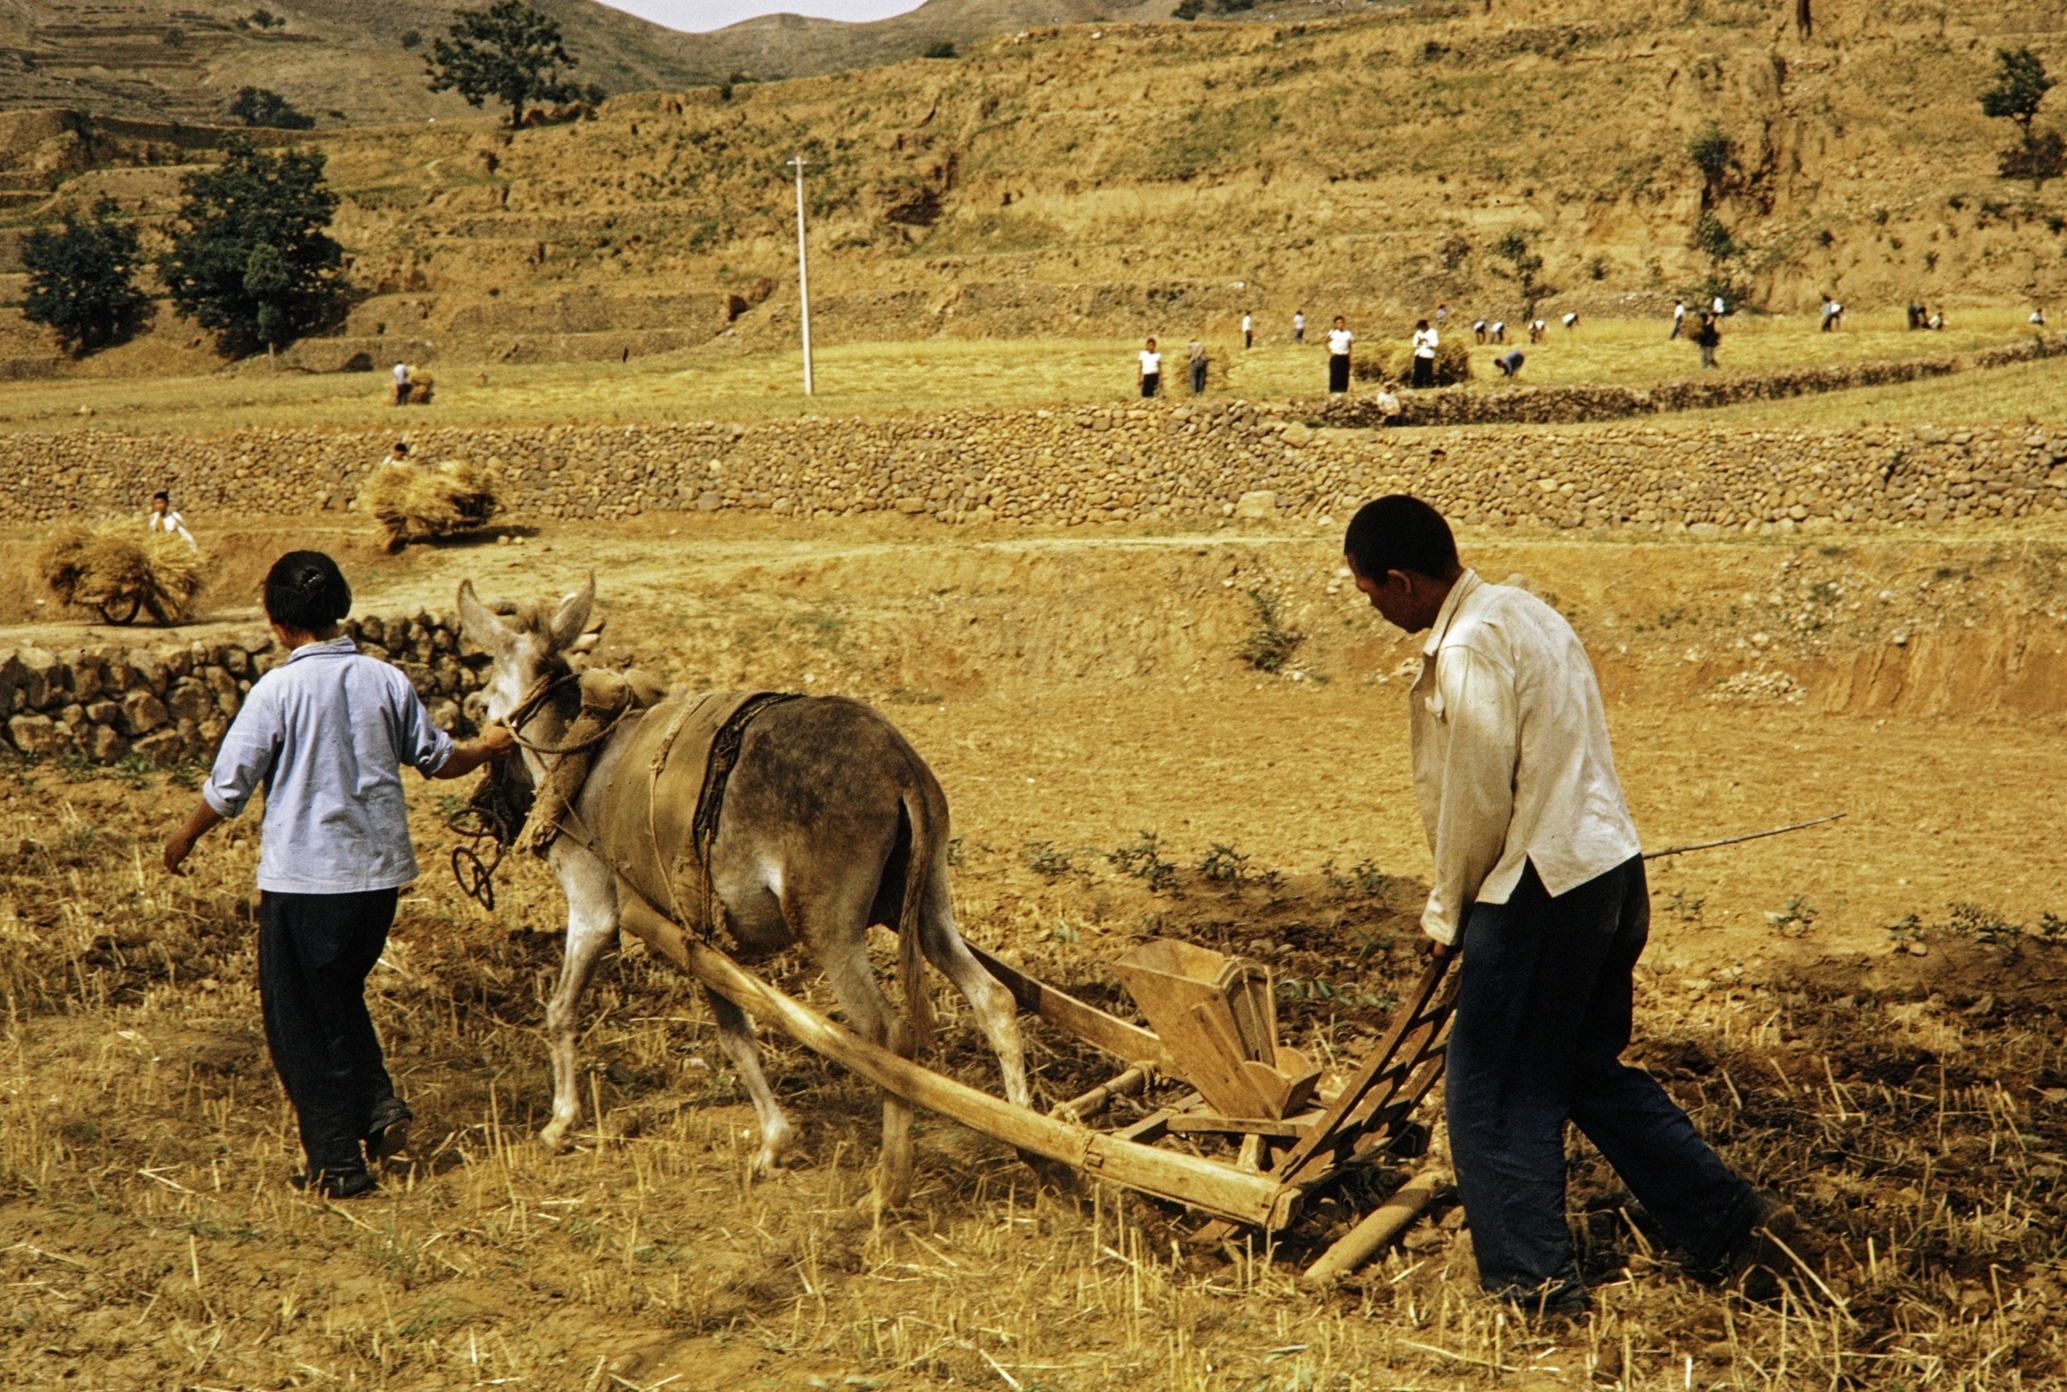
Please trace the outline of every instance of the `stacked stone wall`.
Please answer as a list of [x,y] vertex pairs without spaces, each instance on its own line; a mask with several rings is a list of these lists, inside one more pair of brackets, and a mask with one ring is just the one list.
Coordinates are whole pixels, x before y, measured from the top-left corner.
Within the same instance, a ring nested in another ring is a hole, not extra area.
[[[112,764],[131,759],[161,766],[210,757],[257,679],[287,658],[268,630],[187,642],[162,639],[54,650],[30,646],[0,651],[0,717],[5,749],[19,755]],[[351,619],[346,626],[365,653],[394,663],[408,676],[438,727],[452,733],[472,733],[480,717],[481,658],[461,659],[456,618],[421,612]]]
[[[621,426],[451,427],[409,432],[417,459],[473,458],[498,465],[510,519],[618,519],[652,512],[743,512],[816,519],[890,511],[952,523],[1068,525],[1163,518],[1180,522],[1243,515],[1341,516],[1360,499],[1398,488],[1423,494],[1463,521],[1492,525],[1693,528],[1739,533],[1813,525],[1918,524],[1965,516],[2015,517],[2067,508],[2067,424],[1965,428],[1899,425],[1830,429],[1626,422],[1575,427],[1466,427],[1414,430],[1312,429],[1299,403],[1207,399],[1073,410],[964,410],[921,417],[797,418],[740,424],[685,422]],[[140,512],[151,491],[166,486],[192,522],[214,515],[302,515],[346,508],[394,438],[393,432],[258,429],[207,439],[78,432],[0,436],[0,519],[23,522]]]

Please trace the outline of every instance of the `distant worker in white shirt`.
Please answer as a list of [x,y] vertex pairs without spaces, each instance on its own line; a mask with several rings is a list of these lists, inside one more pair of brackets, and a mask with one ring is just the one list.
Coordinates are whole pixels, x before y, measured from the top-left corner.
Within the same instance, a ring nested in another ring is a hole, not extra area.
[[1459,954],[1461,978],[1447,1051],[1446,1114],[1453,1165],[1484,1289],[1533,1313],[1581,1317],[1588,1307],[1566,1219],[1565,1123],[1576,1122],[1684,1256],[1685,1269],[1717,1279],[1772,1282],[1768,1232],[1785,1232],[1793,1213],[1731,1172],[1652,1076],[1619,1060],[1631,1037],[1634,966],[1646,942],[1650,908],[1639,840],[1617,779],[1599,690],[1585,650],[1565,618],[1524,589],[1487,583],[1460,564],[1450,527],[1427,502],[1397,494],[1363,506],[1347,529],[1345,552],[1359,588],[1387,621],[1409,633],[1429,632],[1409,706],[1414,784],[1435,867],[1422,923],[1438,958]]
[[406,363],[396,362],[392,371],[394,393],[393,406],[402,407],[409,404],[410,386],[410,374]]
[[1331,394],[1345,393],[1349,390],[1353,336],[1346,326],[1346,318],[1338,315],[1334,319],[1332,328],[1327,335],[1329,353],[1328,368],[1328,389]]
[[1440,343],[1438,331],[1430,327],[1426,319],[1417,322],[1411,341],[1413,358],[1410,385],[1415,390],[1429,389],[1435,386],[1435,370],[1437,350]]
[[183,539],[190,548],[198,549],[197,543],[184,524],[183,515],[170,509],[168,492],[161,490],[152,495],[150,512],[147,522],[148,531],[153,535],[164,534],[177,536]]
[[1253,317],[1246,311],[1241,320],[1241,330],[1243,337],[1245,350],[1253,347]]
[[1305,319],[1303,309],[1295,312],[1293,319],[1294,339],[1296,344],[1304,345]]
[[1158,394],[1160,383],[1160,364],[1161,358],[1156,339],[1148,338],[1144,349],[1139,355],[1138,383],[1140,396],[1144,399],[1153,398]]

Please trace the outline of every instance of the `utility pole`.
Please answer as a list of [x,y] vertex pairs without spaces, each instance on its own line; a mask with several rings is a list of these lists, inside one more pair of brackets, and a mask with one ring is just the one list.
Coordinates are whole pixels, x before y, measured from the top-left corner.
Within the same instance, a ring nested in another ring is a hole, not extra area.
[[800,153],[787,162],[795,168],[797,242],[804,391],[806,395],[813,394],[813,369],[811,344],[803,173],[806,162]]

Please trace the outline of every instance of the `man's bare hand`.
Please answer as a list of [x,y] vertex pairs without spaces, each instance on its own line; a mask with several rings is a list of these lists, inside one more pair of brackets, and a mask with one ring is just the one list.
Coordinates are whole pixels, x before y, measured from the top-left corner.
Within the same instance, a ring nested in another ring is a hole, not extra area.
[[514,734],[507,726],[498,723],[487,726],[475,742],[490,760],[499,761],[509,758],[516,752],[517,746]]
[[167,874],[183,875],[182,864],[200,838],[224,819],[205,802],[196,808],[184,825],[167,841],[161,858]]
[[1430,939],[1430,957],[1433,962],[1442,962],[1448,960],[1455,952],[1454,946]]

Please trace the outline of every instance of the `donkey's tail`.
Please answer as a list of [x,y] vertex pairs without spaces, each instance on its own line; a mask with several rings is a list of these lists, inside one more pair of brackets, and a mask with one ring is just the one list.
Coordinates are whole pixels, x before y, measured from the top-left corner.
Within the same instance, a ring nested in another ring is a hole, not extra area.
[[933,1043],[933,1019],[923,977],[922,918],[933,867],[936,832],[925,785],[916,780],[903,791],[902,801],[911,836],[903,898],[897,927],[899,942],[899,988],[905,1010],[899,1023],[899,1053],[908,1058],[916,1057]]

